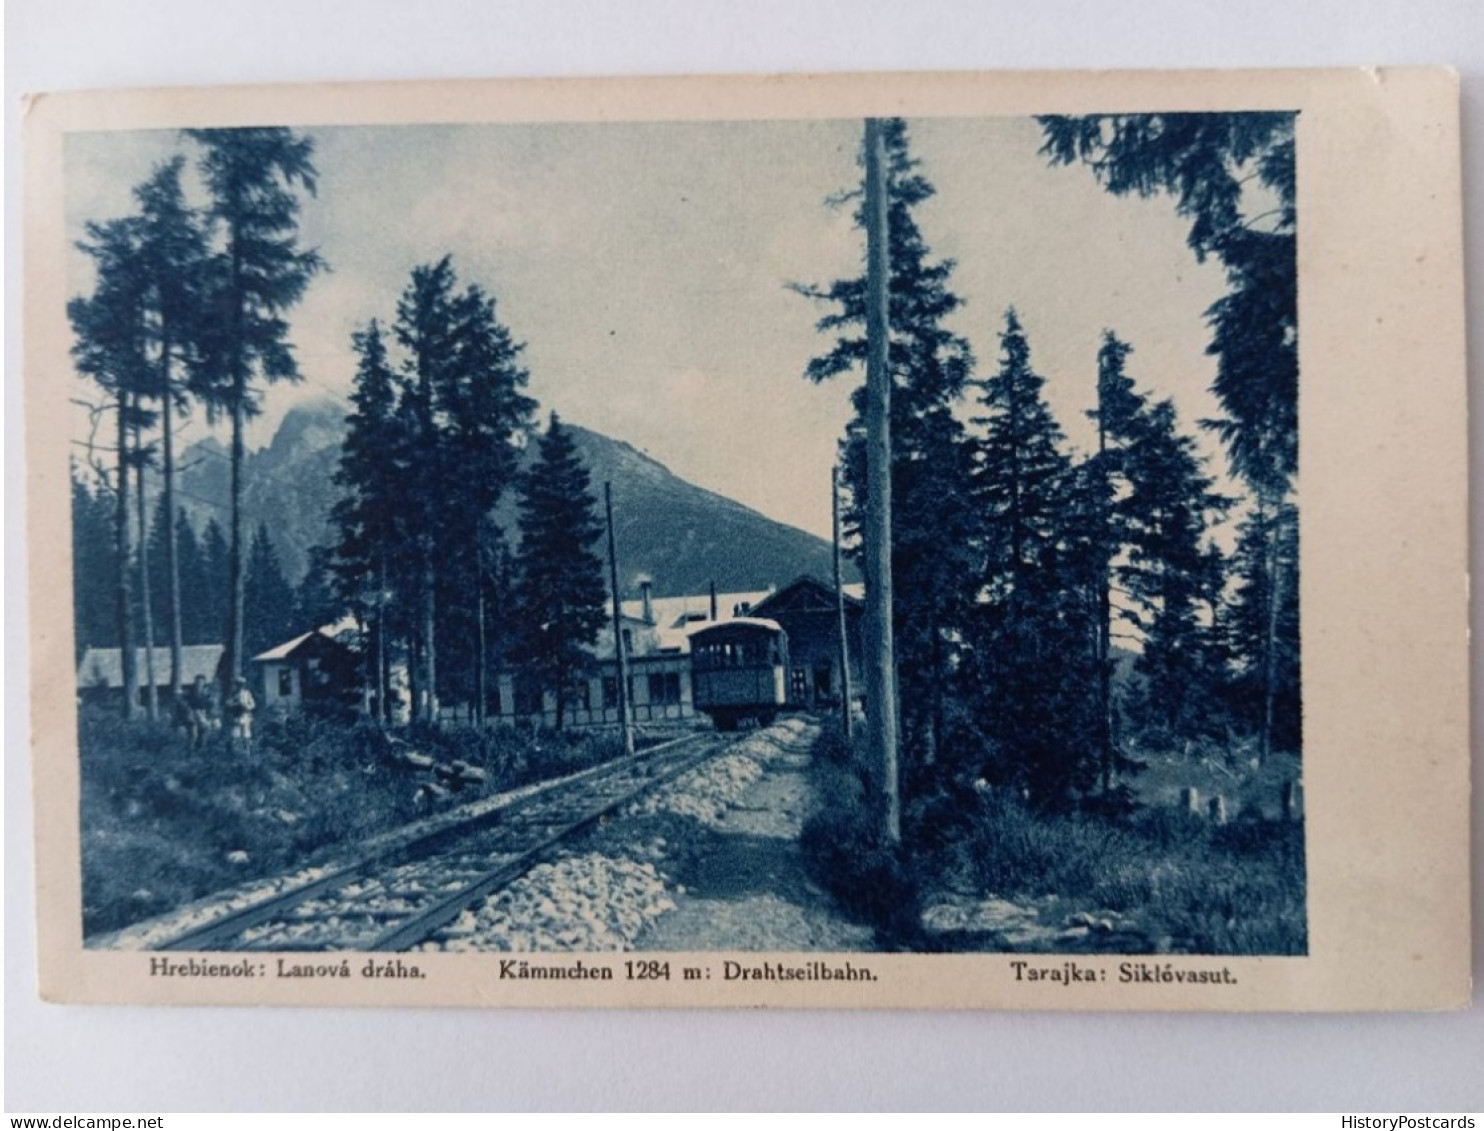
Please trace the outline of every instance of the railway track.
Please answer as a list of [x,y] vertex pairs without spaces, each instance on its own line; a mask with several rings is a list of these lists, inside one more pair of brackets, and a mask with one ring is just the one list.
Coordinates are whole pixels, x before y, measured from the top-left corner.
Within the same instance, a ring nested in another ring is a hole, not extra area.
[[326,874],[153,944],[157,950],[242,951],[352,950],[393,952],[407,949],[431,937],[475,903],[517,879],[563,843],[650,790],[703,763],[731,744],[730,738],[707,734],[678,739],[587,771],[493,809],[351,861]]

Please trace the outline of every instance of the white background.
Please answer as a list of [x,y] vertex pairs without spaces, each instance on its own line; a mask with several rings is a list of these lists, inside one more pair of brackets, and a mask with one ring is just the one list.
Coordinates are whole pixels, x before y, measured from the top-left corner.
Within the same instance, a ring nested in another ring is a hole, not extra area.
[[[1290,66],[1451,63],[1463,74],[1468,261],[1480,271],[1484,159],[1484,9],[1477,0],[1266,0],[1109,2],[970,0],[779,2],[662,0],[525,3],[445,0],[131,0],[11,0],[6,12],[6,508],[6,1110],[35,1112],[106,1111],[854,1108],[1329,1110],[1350,1112],[1484,1110],[1484,1014],[1276,1017],[989,1014],[386,1011],[166,1009],[43,1006],[36,996],[22,577],[23,441],[20,413],[17,119],[22,91],[279,81],[671,73],[1004,68]],[[1480,356],[1480,287],[1470,288],[1471,356]],[[1476,875],[1475,922],[1484,919]],[[1476,847],[1482,806],[1475,792]],[[1476,937],[1474,972],[1484,970]]]

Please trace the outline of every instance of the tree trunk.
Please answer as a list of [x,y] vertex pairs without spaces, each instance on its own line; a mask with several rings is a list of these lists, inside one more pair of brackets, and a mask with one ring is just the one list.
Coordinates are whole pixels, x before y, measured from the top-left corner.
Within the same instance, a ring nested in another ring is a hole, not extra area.
[[[230,693],[231,685],[243,675],[245,661],[245,558],[242,499],[243,493],[242,468],[245,456],[244,448],[245,409],[240,397],[235,401],[232,411],[232,428],[230,452],[229,613],[228,619],[227,664],[223,679]],[[237,385],[240,394],[244,392],[240,380]]]
[[901,839],[898,754],[898,721],[893,636],[891,495],[892,479],[890,427],[891,375],[888,367],[889,305],[888,181],[880,119],[867,119],[865,129],[865,211],[867,238],[867,382],[866,411],[867,499],[864,554],[868,589],[867,621],[869,640],[867,647],[868,742],[871,754],[871,772],[880,791],[880,825],[883,842],[895,846]]
[[422,629],[423,644],[422,657],[424,666],[422,716],[426,722],[436,722],[438,713],[436,675],[436,609],[435,574],[430,551],[425,548],[423,555],[422,585],[423,589]]
[[487,720],[486,622],[484,584],[483,557],[481,548],[476,547],[477,574],[476,579],[476,609],[477,649],[475,671],[475,720],[477,725],[483,729]]
[[1099,500],[1098,535],[1101,540],[1098,553],[1098,625],[1095,637],[1098,704],[1097,709],[1098,742],[1101,773],[1101,789],[1105,797],[1111,794],[1113,783],[1113,763],[1111,671],[1112,501],[1113,491],[1106,463],[1106,432],[1103,382],[1100,377],[1098,384],[1098,452],[1100,488]]
[[136,494],[137,522],[139,541],[137,559],[140,593],[141,621],[145,659],[145,700],[147,717],[152,723],[159,720],[158,684],[154,660],[154,635],[148,549],[149,529],[146,490],[146,470],[143,458],[142,438],[136,427],[136,446],[140,452],[140,459],[136,468],[137,489]]
[[242,264],[237,232],[231,234],[231,270],[232,304],[231,359],[232,373],[231,416],[232,422],[230,460],[231,475],[230,496],[229,602],[227,662],[223,677],[226,694],[230,694],[234,683],[244,672],[245,628],[245,550],[243,534],[242,492],[242,474],[247,387],[243,334],[242,287]]
[[169,592],[170,692],[172,703],[181,696],[183,689],[183,637],[179,557],[175,526],[177,518],[174,489],[174,461],[173,414],[170,353],[171,345],[167,336],[162,347],[162,387],[164,391],[162,405],[162,463],[163,503],[167,518],[167,565]]
[[129,449],[127,396],[121,391],[118,395],[117,458],[115,514],[116,594],[116,610],[123,696],[122,713],[125,720],[134,720],[139,706],[139,690],[136,660],[133,642],[130,574],[131,570],[128,495],[129,471]]
[[384,557],[380,563],[380,586],[377,597],[376,642],[376,671],[375,680],[377,716],[383,725],[390,725],[394,720],[391,707],[387,700],[387,694],[389,682],[387,670],[386,639],[386,567]]
[[[836,604],[839,660],[840,666],[841,722],[844,735],[848,742],[853,735],[852,701],[853,697],[847,617],[842,580],[839,481],[838,469],[831,469],[833,578],[836,591]],[[711,620],[715,621],[717,616],[715,586],[713,581],[711,593]]]
[[1275,717],[1276,680],[1276,658],[1280,603],[1282,599],[1281,566],[1279,558],[1279,542],[1281,535],[1281,504],[1268,510],[1268,504],[1264,502],[1266,545],[1265,563],[1268,602],[1263,653],[1263,716],[1259,754],[1260,764],[1267,764],[1272,752]]

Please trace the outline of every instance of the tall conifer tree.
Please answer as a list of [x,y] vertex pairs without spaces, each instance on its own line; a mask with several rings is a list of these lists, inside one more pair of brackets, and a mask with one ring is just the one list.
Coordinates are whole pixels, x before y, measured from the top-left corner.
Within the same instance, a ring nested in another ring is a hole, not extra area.
[[249,557],[245,591],[245,639],[249,657],[284,642],[294,636],[297,626],[294,621],[294,590],[285,577],[280,560],[265,524],[259,523],[254,536]]
[[[951,259],[933,259],[915,216],[915,209],[936,192],[910,151],[906,122],[891,118],[883,123],[888,178],[889,324],[888,362],[893,382],[891,409],[893,520],[894,631],[905,738],[918,755],[906,765],[910,779],[936,759],[946,725],[947,692],[957,660],[958,641],[973,598],[968,555],[973,510],[968,489],[968,453],[961,424],[954,413],[974,367],[969,343],[946,328],[945,321],[962,303],[949,287],[955,264]],[[809,362],[805,376],[818,383],[863,368],[866,356],[865,320],[866,282],[864,275],[819,287],[795,286],[798,293],[833,304],[836,309],[818,322],[820,332],[839,335],[831,350]],[[845,477],[851,500],[846,522],[857,529],[866,503],[863,418],[864,386],[852,394],[856,412],[844,442]],[[859,191],[840,195],[840,202],[857,200],[856,225],[865,229]]]
[[[1291,112],[1236,112],[1043,117],[1044,153],[1055,164],[1085,163],[1110,193],[1150,196],[1163,192],[1175,196],[1177,212],[1192,220],[1187,243],[1200,261],[1213,254],[1226,270],[1230,291],[1206,312],[1213,332],[1208,351],[1218,359],[1214,389],[1225,415],[1214,424],[1227,449],[1234,472],[1248,484],[1256,517],[1248,530],[1248,548],[1234,560],[1241,586],[1270,613],[1264,633],[1238,641],[1258,651],[1237,658],[1242,670],[1264,672],[1258,727],[1260,748],[1265,756],[1281,732],[1284,744],[1297,749],[1301,690],[1281,682],[1298,672],[1284,657],[1298,654],[1298,529],[1293,494],[1298,465],[1297,391],[1298,379],[1295,117]],[[1260,552],[1250,541],[1259,531],[1267,540]]]
[[209,334],[202,337],[203,363],[194,388],[214,414],[227,416],[231,427],[231,469],[230,564],[224,682],[242,676],[246,649],[244,615],[247,546],[242,505],[244,434],[247,419],[258,410],[258,384],[301,379],[288,338],[286,312],[300,300],[312,277],[325,266],[317,253],[298,247],[299,188],[314,193],[316,184],[312,141],[281,127],[185,131],[201,147],[200,172],[211,197],[209,216],[219,225],[224,245],[210,268]]
[[114,513],[113,531],[114,603],[123,687],[122,712],[125,719],[134,719],[139,705],[139,682],[134,645],[133,616],[134,592],[129,482],[141,458],[136,447],[140,421],[139,396],[151,383],[146,327],[147,283],[139,268],[140,229],[137,217],[88,224],[85,239],[78,245],[94,262],[97,279],[91,297],[76,297],[68,303],[68,314],[75,336],[72,354],[79,372],[95,381],[111,404],[115,421],[114,465],[110,484]]
[[1043,393],[1044,380],[1031,366],[1029,344],[1014,309],[1006,313],[999,369],[982,385],[973,485],[981,525],[976,543],[982,560],[977,579],[981,596],[972,625],[974,687],[980,720],[995,756],[985,770],[992,776],[1028,789],[1038,804],[1057,805],[1091,784],[1096,765],[1095,671],[1091,663],[1094,621],[1085,590],[1085,553],[1076,546],[1078,479]]
[[575,676],[591,661],[588,652],[605,620],[606,589],[602,562],[595,549],[603,533],[588,473],[570,435],[554,412],[540,441],[537,460],[522,481],[519,501],[521,542],[515,566],[517,614],[521,628],[518,658],[542,689],[554,696],[557,727],[562,727]]

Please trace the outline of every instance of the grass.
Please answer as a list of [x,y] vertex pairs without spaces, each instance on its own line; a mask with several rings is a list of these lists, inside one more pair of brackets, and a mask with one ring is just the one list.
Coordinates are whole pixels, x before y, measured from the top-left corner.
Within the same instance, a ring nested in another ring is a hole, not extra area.
[[[817,745],[813,766],[816,809],[806,823],[803,846],[810,871],[847,913],[876,925],[893,945],[911,949],[942,944],[920,935],[919,907],[946,892],[973,899],[993,896],[1053,910],[1063,920],[1074,911],[1113,913],[1123,925],[1120,946],[1132,935],[1144,939],[1148,949],[1201,954],[1304,954],[1307,946],[1303,824],[1275,819],[1261,802],[1293,767],[1266,767],[1261,780],[1237,779],[1225,790],[1237,815],[1220,826],[1177,807],[1178,789],[1157,781],[1136,792],[1139,803],[1127,815],[1035,812],[1011,791],[949,791],[907,805],[903,848],[894,855],[879,846],[866,819],[865,793],[853,756],[837,733],[826,729]],[[1176,779],[1178,768],[1161,761],[1156,775]]]
[[[84,935],[113,930],[241,882],[293,870],[427,813],[416,793],[429,774],[392,765],[377,756],[374,730],[301,716],[261,723],[251,753],[235,749],[219,734],[197,749],[162,725],[120,722],[113,714],[85,707],[79,718]],[[412,746],[444,762],[461,759],[486,771],[488,781],[457,794],[458,801],[585,768],[621,753],[617,740],[599,735],[453,727],[412,731],[407,737]]]

